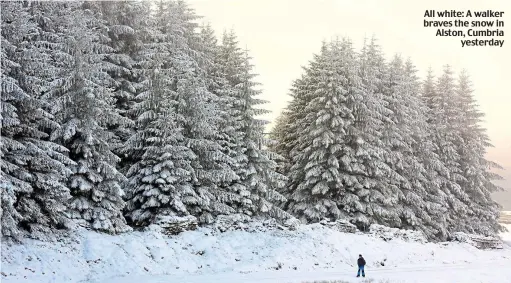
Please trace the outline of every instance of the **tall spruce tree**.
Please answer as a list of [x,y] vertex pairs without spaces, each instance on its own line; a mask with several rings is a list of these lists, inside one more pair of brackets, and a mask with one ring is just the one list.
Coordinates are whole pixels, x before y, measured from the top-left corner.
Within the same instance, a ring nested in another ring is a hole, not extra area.
[[367,152],[359,158],[363,163],[365,174],[373,181],[363,189],[369,190],[369,196],[366,200],[368,207],[365,212],[371,223],[376,223],[391,226],[401,226],[400,212],[401,208],[398,205],[398,201],[402,196],[400,186],[407,181],[397,169],[402,161],[401,153],[394,149],[404,143],[401,136],[397,121],[402,113],[396,112],[394,108],[398,102],[397,94],[391,88],[389,67],[386,63],[379,45],[373,36],[369,44],[364,45],[360,57],[361,94],[363,103],[354,107],[356,118],[355,125],[360,139],[364,141],[360,150]]
[[[215,61],[216,52],[214,42],[203,42],[204,34],[197,33],[197,26],[194,22],[198,17],[183,1],[178,1],[176,5],[179,20],[184,32],[187,48],[192,52],[187,52],[190,64],[179,66],[182,72],[179,76],[178,91],[180,103],[177,109],[178,113],[183,116],[186,142],[198,158],[192,163],[196,178],[194,185],[197,192],[203,199],[203,204],[193,207],[192,214],[199,216],[200,222],[211,222],[214,215],[232,213],[233,209],[228,204],[229,199],[236,199],[233,195],[228,193],[225,189],[227,185],[238,179],[233,166],[233,159],[224,151],[223,140],[218,140],[218,133],[223,125],[222,116],[225,112],[225,108],[219,104],[225,101],[211,88],[212,76],[219,78],[213,74],[217,68]],[[208,61],[213,64],[208,66]],[[206,37],[206,41],[211,39]]]
[[393,157],[390,165],[405,179],[399,184],[400,192],[400,215],[401,223],[398,227],[423,231],[427,237],[432,239],[440,237],[446,233],[443,227],[442,214],[446,212],[442,207],[442,202],[436,197],[438,188],[433,185],[431,180],[436,177],[430,169],[429,165],[438,157],[431,152],[432,146],[428,136],[428,126],[425,106],[419,96],[420,88],[414,67],[410,60],[403,62],[399,56],[395,56],[390,65],[389,74],[388,89],[394,98],[394,103],[389,103],[389,108],[393,113],[391,123],[394,134],[394,142],[390,144]]
[[[21,123],[19,113],[19,105],[30,98],[20,86],[16,73],[21,66],[17,61],[17,44],[21,36],[25,31],[23,27],[27,28],[29,21],[28,13],[19,3],[9,2],[1,2],[1,9],[2,28],[1,33],[1,86],[2,100],[1,123],[2,137],[0,141],[0,164],[2,172],[1,191],[1,228],[2,236],[13,237],[18,238],[20,235],[19,224],[23,217],[14,206],[18,197],[22,192],[29,193],[32,189],[28,182],[19,178],[15,172],[23,168],[17,163],[13,152],[26,149],[23,143],[16,140],[15,135],[21,131]],[[18,14],[15,13],[17,9]]]
[[113,49],[105,56],[104,60],[110,64],[111,68],[108,69],[108,74],[113,78],[112,93],[115,99],[115,105],[118,112],[124,119],[112,121],[108,128],[115,133],[115,138],[110,142],[114,149],[121,159],[119,167],[123,173],[132,163],[131,157],[120,153],[124,143],[135,131],[134,119],[136,118],[132,111],[133,105],[135,101],[135,97],[141,86],[139,83],[141,71],[137,66],[138,56],[143,46],[140,38],[143,34],[148,32],[148,27],[145,21],[150,15],[150,5],[146,5],[143,1],[100,1],[98,2],[90,1],[85,3],[86,7],[94,11],[97,17],[103,19],[109,40],[105,43]]
[[361,227],[367,227],[370,223],[381,222],[393,216],[391,211],[386,209],[391,203],[385,192],[385,172],[389,171],[387,166],[382,162],[382,149],[379,148],[378,137],[381,126],[381,101],[374,94],[376,90],[364,89],[362,82],[367,79],[366,74],[374,75],[366,66],[360,63],[349,39],[345,39],[323,46],[322,55],[316,64],[314,78],[309,78],[308,103],[305,109],[302,130],[296,134],[300,137],[294,150],[293,163],[290,174],[291,180],[290,185],[294,186],[290,209],[309,221],[317,221],[324,217],[339,219],[351,219]]
[[127,140],[125,152],[137,160],[130,168],[127,173],[128,181],[126,188],[128,194],[127,211],[128,220],[135,225],[144,225],[151,224],[158,215],[190,215],[186,207],[187,202],[196,203],[197,196],[194,191],[191,183],[193,171],[190,163],[195,157],[189,148],[182,145],[184,139],[181,128],[177,126],[174,109],[174,101],[169,93],[173,82],[167,75],[168,69],[159,70],[157,60],[154,68],[150,74],[150,68],[146,70],[144,77],[147,88],[136,97],[141,100],[134,106],[138,113],[137,132]]
[[[270,142],[268,146],[270,150],[276,153],[280,158],[276,159],[277,165],[277,171],[285,176],[289,172],[290,162],[289,163],[290,157],[290,149],[289,145],[292,141],[289,137],[289,125],[291,124],[289,116],[290,114],[288,110],[283,110],[283,112],[277,117],[273,128],[270,133]],[[285,187],[280,189],[281,193],[285,194],[286,190]]]
[[467,205],[468,197],[459,184],[463,179],[459,162],[460,158],[456,146],[461,140],[454,123],[456,119],[455,101],[454,92],[454,81],[451,70],[449,66],[445,66],[443,74],[435,84],[431,71],[428,76],[423,87],[423,94],[422,96],[429,108],[428,121],[433,132],[431,136],[435,147],[435,152],[443,166],[443,170],[439,170],[436,181],[439,187],[439,193],[448,209],[445,215],[446,229],[449,233],[457,231],[465,231],[462,219],[469,209]]
[[[243,82],[242,78],[243,70],[243,51],[239,48],[236,36],[233,31],[229,32],[224,32],[220,46],[217,55],[216,61],[220,63],[218,72],[222,80],[218,87],[219,94],[226,106],[225,112],[226,118],[223,125],[225,130],[228,131],[224,136],[224,150],[234,162],[234,169],[239,178],[243,178],[244,165],[247,161],[246,150],[244,146],[244,140],[245,135],[243,127],[243,120],[241,114],[243,103],[239,89]],[[233,200],[238,203],[243,201],[249,194],[247,188],[241,184],[241,180],[234,180],[230,185],[230,190],[240,197]]]
[[299,138],[292,152],[292,165],[290,169],[291,203],[289,207],[290,211],[306,221],[318,221],[325,217],[340,218],[341,212],[336,201],[340,190],[341,176],[340,167],[338,159],[339,152],[342,148],[342,142],[343,130],[341,118],[344,100],[341,98],[342,86],[334,68],[333,52],[330,46],[323,44],[321,52],[316,58],[315,64],[310,66],[311,74],[309,80],[315,82],[315,89],[305,95],[310,97],[308,105],[302,105],[302,131],[296,134]]
[[109,142],[116,136],[106,127],[114,121],[123,119],[116,111],[110,87],[114,83],[107,71],[115,67],[104,60],[112,50],[106,43],[105,28],[104,23],[94,15],[93,11],[78,3],[61,3],[59,19],[57,23],[62,31],[55,43],[54,55],[61,59],[58,65],[58,75],[52,83],[53,87],[43,97],[55,101],[52,109],[62,126],[51,133],[51,139],[58,142],[70,150],[69,157],[78,164],[71,167],[72,173],[68,183],[73,197],[69,209],[69,216],[94,229],[111,233],[129,231],[121,211],[124,206],[122,184],[126,178],[116,169],[119,159],[113,152]]
[[[51,229],[68,227],[69,223],[64,213],[70,196],[65,181],[71,172],[67,167],[74,163],[66,157],[67,149],[48,140],[48,131],[58,129],[54,116],[46,110],[50,103],[42,99],[40,95],[51,87],[48,80],[53,70],[50,65],[49,46],[44,30],[48,15],[54,12],[55,5],[44,6],[40,3],[12,2],[1,2],[2,22],[2,137],[1,141],[2,195],[2,235],[18,238],[27,232],[32,237],[42,239],[51,237]],[[46,17],[42,18],[42,9],[46,13]]]
[[461,174],[464,177],[460,183],[461,188],[469,195],[469,211],[464,221],[467,225],[464,230],[479,234],[490,235],[495,235],[503,229],[498,223],[501,208],[491,197],[491,193],[501,189],[491,182],[502,178],[490,170],[501,167],[485,159],[486,148],[491,146],[489,139],[484,128],[480,124],[484,115],[477,109],[477,105],[472,95],[473,92],[469,76],[464,70],[460,75],[455,89],[456,117],[456,126],[461,138],[461,143],[457,144],[460,158]]
[[201,117],[209,122],[205,128],[209,128],[202,136],[208,140],[202,144],[208,147],[202,149],[200,161],[203,168],[199,185],[202,194],[210,194],[211,203],[207,211],[200,216],[201,222],[209,223],[213,221],[214,216],[221,214],[227,215],[235,212],[232,204],[240,201],[240,196],[232,191],[232,185],[240,179],[236,172],[238,166],[234,157],[233,150],[236,146],[234,137],[238,134],[234,126],[235,122],[232,110],[232,103],[233,99],[230,95],[231,86],[221,71],[222,67],[219,55],[220,47],[210,25],[201,27],[197,46],[200,55],[198,59],[199,65],[203,72],[203,77],[206,88],[210,94],[208,114]]
[[312,89],[317,85],[318,73],[324,62],[328,50],[327,43],[323,41],[320,54],[313,54],[313,60],[310,61],[308,66],[303,67],[304,73],[301,78],[294,81],[290,92],[291,100],[285,112],[282,113],[282,120],[286,123],[281,127],[276,127],[274,135],[277,141],[276,153],[282,156],[289,158],[284,168],[284,174],[289,178],[286,186],[281,192],[288,198],[288,202],[285,207],[287,208],[292,200],[291,195],[299,182],[303,177],[304,172],[299,170],[292,170],[292,166],[297,164],[299,155],[302,150],[303,144],[299,143],[300,131],[307,125],[305,109],[311,99]]
[[194,32],[196,25],[192,22],[195,18],[193,12],[181,1],[159,1],[152,19],[152,32],[145,37],[140,63],[141,68],[146,70],[143,77],[145,87],[137,98],[138,102],[135,106],[138,116],[137,133],[128,140],[126,151],[138,161],[128,170],[130,198],[128,210],[128,218],[137,225],[150,224],[159,215],[203,215],[202,219],[206,222],[211,220],[210,211],[220,208],[221,204],[215,202],[211,191],[216,183],[226,177],[221,166],[222,159],[219,145],[214,141],[216,114],[215,97],[208,89],[204,71],[197,61],[203,56],[193,49],[191,43],[198,44],[199,38]]
[[[422,225],[421,229],[429,239],[440,240],[445,240],[447,235],[446,215],[447,209],[446,200],[441,190],[442,178],[438,172],[446,172],[447,170],[436,153],[434,139],[433,139],[435,130],[427,123],[431,114],[428,107],[422,97],[422,87],[417,77],[415,67],[409,58],[404,65],[405,80],[403,86],[404,90],[412,96],[411,100],[415,107],[415,120],[411,121],[412,133],[412,146],[413,158],[419,163],[417,169],[409,168],[418,172],[412,172],[412,185],[417,186],[418,190],[427,194],[422,196],[425,203],[424,212],[419,213],[422,217]],[[430,73],[428,78],[432,78]]]
[[134,112],[137,117],[136,133],[127,140],[124,153],[131,156],[134,161],[127,172],[128,181],[126,190],[128,194],[127,217],[130,222],[135,225],[145,225],[153,223],[158,215],[190,215],[186,206],[188,200],[192,203],[196,203],[197,196],[194,192],[192,182],[194,172],[190,162],[197,157],[184,144],[183,129],[175,110],[177,104],[176,97],[176,70],[173,63],[177,60],[175,53],[181,51],[176,49],[181,42],[172,38],[177,36],[172,20],[174,16],[173,3],[160,1],[150,19],[150,32],[143,35],[141,39],[144,45],[140,53],[138,66],[143,71],[140,91],[136,98],[137,102],[134,106]]
[[262,92],[255,88],[258,84],[252,80],[257,76],[251,72],[253,67],[250,63],[250,58],[245,50],[245,55],[244,62],[242,66],[241,83],[235,87],[239,92],[242,103],[240,110],[243,131],[244,135],[243,142],[243,146],[246,150],[247,161],[244,165],[244,172],[241,174],[243,185],[249,189],[250,193],[247,200],[243,203],[245,207],[244,212],[250,215],[254,214],[259,215],[268,216],[279,219],[286,219],[292,217],[280,208],[277,204],[284,202],[287,199],[278,192],[285,185],[286,177],[276,171],[277,165],[275,161],[278,157],[275,153],[271,152],[267,149],[267,139],[264,135],[265,126],[268,122],[260,119],[260,115],[270,112],[257,106],[268,102],[256,97]]

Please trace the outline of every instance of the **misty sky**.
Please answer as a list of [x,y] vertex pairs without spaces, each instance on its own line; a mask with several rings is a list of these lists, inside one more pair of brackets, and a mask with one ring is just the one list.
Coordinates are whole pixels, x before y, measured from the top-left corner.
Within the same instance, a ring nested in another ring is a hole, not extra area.
[[474,94],[480,106],[480,110],[486,114],[485,123],[494,148],[489,149],[488,157],[507,169],[497,172],[508,179],[501,183],[509,192],[496,194],[495,198],[503,204],[505,210],[511,210],[511,81],[511,37],[505,36],[497,39],[510,39],[504,43],[503,47],[461,47],[460,38],[450,37],[435,37],[436,29],[423,27],[425,9],[448,10],[454,9],[478,11],[490,9],[505,11],[503,19],[506,25],[502,30],[511,32],[507,27],[511,12],[511,1],[506,0],[468,1],[464,0],[450,1],[426,1],[392,0],[383,1],[373,0],[189,0],[190,5],[203,17],[202,22],[209,22],[220,37],[224,30],[232,29],[237,33],[242,47],[250,50],[258,77],[264,91],[262,97],[270,102],[266,107],[273,112],[266,117],[272,121],[289,102],[288,90],[293,80],[302,74],[301,66],[305,66],[315,53],[319,51],[322,40],[329,40],[337,36],[347,36],[351,38],[358,49],[366,36],[370,38],[374,33],[388,58],[396,53],[406,57],[410,57],[418,68],[420,77],[424,77],[426,70],[430,67],[439,75],[444,64],[451,65],[456,74],[464,68],[469,72],[475,90]]

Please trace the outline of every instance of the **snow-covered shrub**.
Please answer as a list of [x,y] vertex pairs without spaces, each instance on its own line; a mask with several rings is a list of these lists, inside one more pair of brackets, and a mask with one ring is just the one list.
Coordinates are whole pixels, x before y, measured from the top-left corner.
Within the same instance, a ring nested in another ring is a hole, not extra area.
[[249,232],[262,232],[280,229],[281,230],[295,230],[300,223],[298,219],[291,218],[281,225],[275,219],[271,218],[252,218],[246,215],[242,214],[234,214],[232,215],[222,215],[218,216],[216,220],[213,224],[213,229],[217,230],[221,232],[232,231],[237,230],[241,230]]
[[171,235],[176,235],[180,233],[185,231],[196,230],[197,228],[197,218],[193,216],[187,216],[181,217],[177,216],[159,215],[155,221],[155,225],[161,227],[164,234]]
[[457,242],[467,243],[480,249],[502,249],[503,247],[502,242],[499,238],[495,237],[491,237],[469,234],[461,232],[453,233],[453,240]]
[[320,221],[320,224],[340,232],[347,233],[354,233],[358,231],[357,227],[353,224],[346,220],[339,219],[339,220],[331,222],[327,220],[324,220]]
[[221,232],[223,232],[231,230],[239,230],[245,227],[245,223],[247,223],[250,219],[250,217],[246,215],[240,214],[235,214],[231,215],[219,215],[216,219],[216,220],[213,224],[213,228],[220,231]]
[[388,241],[395,239],[402,239],[408,241],[424,243],[428,241],[425,236],[422,232],[418,231],[406,230],[394,228],[387,227],[382,225],[372,224],[369,228],[369,234],[382,239]]
[[249,222],[245,231],[252,232],[264,232],[278,229],[280,226],[275,219],[269,219],[259,220],[259,222],[256,218],[255,221],[253,221]]
[[286,220],[283,224],[283,226],[289,230],[293,231],[297,229],[298,226],[302,224],[300,220],[296,218],[293,217]]

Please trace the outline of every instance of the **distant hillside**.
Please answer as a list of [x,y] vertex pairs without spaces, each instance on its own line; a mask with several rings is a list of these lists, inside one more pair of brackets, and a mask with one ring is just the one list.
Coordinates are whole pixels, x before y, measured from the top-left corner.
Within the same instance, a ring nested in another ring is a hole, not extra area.
[[492,194],[492,198],[501,205],[503,206],[502,209],[502,210],[507,211],[511,211],[511,189],[507,189],[506,191],[500,192],[499,192]]
[[495,172],[504,178],[504,180],[497,181],[494,183],[501,187],[506,191],[498,192],[492,194],[493,199],[497,202],[503,206],[502,210],[507,211],[511,211],[511,168],[507,166],[506,170],[500,170],[497,172]]
[[506,224],[511,224],[511,211],[503,211],[501,215],[501,221],[499,222]]

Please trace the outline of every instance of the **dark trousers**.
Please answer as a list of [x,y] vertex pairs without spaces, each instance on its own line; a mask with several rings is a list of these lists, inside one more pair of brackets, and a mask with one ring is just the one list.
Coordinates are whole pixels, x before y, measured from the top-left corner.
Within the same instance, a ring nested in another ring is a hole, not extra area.
[[365,277],[364,266],[362,265],[361,267],[360,265],[357,273],[357,277],[359,277],[361,273],[363,277]]

